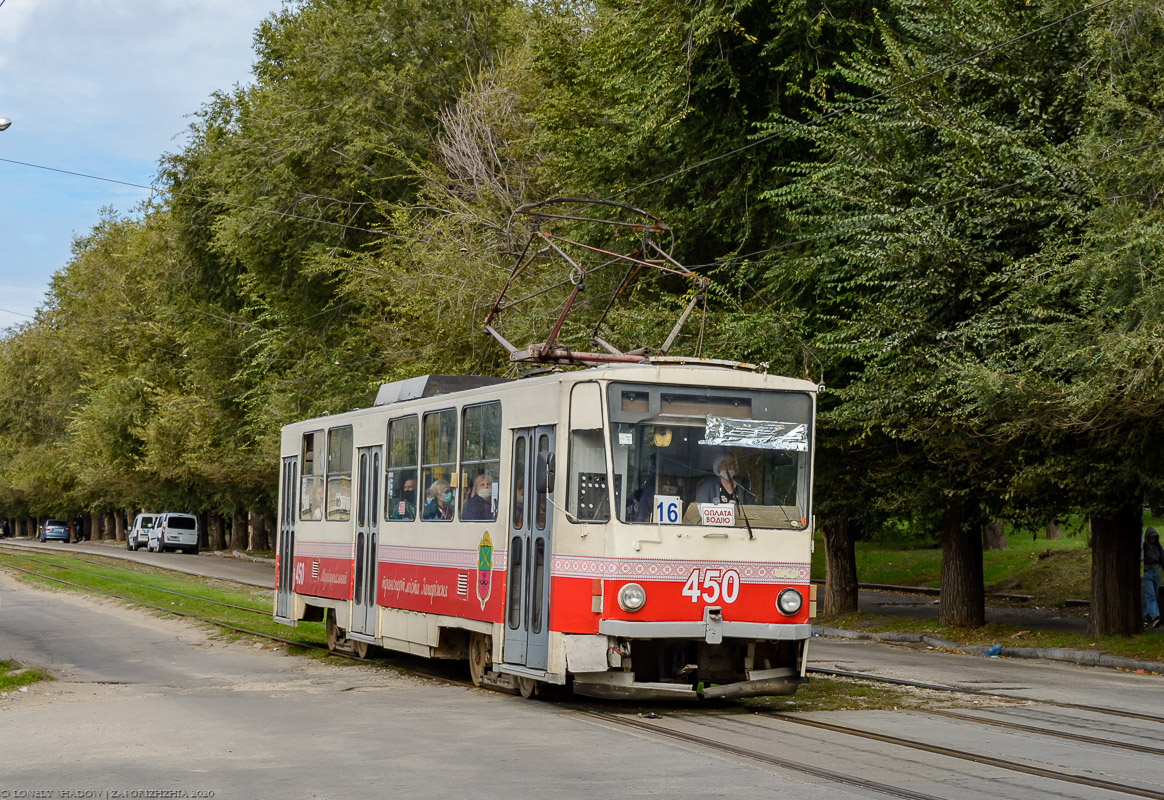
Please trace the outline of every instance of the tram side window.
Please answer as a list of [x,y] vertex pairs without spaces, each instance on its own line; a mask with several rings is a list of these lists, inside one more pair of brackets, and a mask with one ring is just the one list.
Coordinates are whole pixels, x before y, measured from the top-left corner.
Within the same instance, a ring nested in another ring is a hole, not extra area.
[[577,430],[571,432],[568,507],[570,522],[606,522],[610,520],[610,507],[605,459],[605,436],[603,430]]
[[418,419],[416,415],[392,420],[388,424],[388,453],[385,489],[385,496],[388,500],[385,510],[387,520],[415,520],[417,507]]
[[464,407],[460,483],[465,489],[459,518],[465,521],[495,521],[497,514],[502,421],[500,402]]
[[324,508],[324,443],[322,431],[303,434],[301,458],[302,456],[299,516],[301,520],[322,520]]
[[569,469],[569,484],[567,489],[568,519],[572,522],[606,522],[610,520],[609,480],[606,465],[605,429],[603,423],[601,390],[596,383],[581,383],[574,387],[571,395]]
[[351,425],[339,428],[328,429],[326,518],[330,521],[348,521],[351,517],[351,495],[353,452],[353,433]]
[[424,490],[424,503],[421,516],[424,521],[445,521],[453,519],[456,500],[456,474],[457,416],[455,408],[426,413],[423,419],[423,461],[421,477]]

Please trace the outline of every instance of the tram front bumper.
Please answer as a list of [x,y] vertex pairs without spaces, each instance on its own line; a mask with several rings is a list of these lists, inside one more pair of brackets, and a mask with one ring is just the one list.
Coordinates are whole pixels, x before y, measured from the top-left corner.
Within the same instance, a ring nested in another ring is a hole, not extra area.
[[706,615],[703,621],[661,622],[638,622],[604,619],[599,622],[599,632],[605,635],[628,639],[700,639],[713,644],[725,638],[734,638],[777,641],[786,640],[806,640],[811,638],[813,626],[809,623],[779,624],[719,621]]
[[794,674],[715,685],[700,690],[689,684],[645,682],[634,682],[632,673],[606,673],[596,676],[578,675],[574,677],[573,689],[576,694],[602,699],[617,700],[671,700],[730,699],[759,696],[789,696],[795,694],[804,679]]

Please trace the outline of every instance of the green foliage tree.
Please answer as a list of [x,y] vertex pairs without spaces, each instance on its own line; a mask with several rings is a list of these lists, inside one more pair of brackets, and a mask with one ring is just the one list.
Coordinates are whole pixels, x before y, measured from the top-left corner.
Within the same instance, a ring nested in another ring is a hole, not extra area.
[[[1063,149],[1080,123],[1081,97],[1073,67],[1083,57],[1082,18],[1021,39],[1018,35],[1062,16],[1066,4],[1000,7],[971,2],[923,0],[888,4],[880,25],[885,58],[872,51],[855,58],[845,73],[873,99],[850,108],[862,95],[839,96],[832,119],[797,132],[813,144],[813,158],[796,166],[791,183],[771,189],[767,197],[789,210],[792,257],[770,262],[758,280],[796,312],[803,333],[824,360],[832,395],[823,423],[843,438],[825,449],[841,453],[865,441],[880,441],[884,459],[904,465],[880,493],[905,497],[940,523],[943,555],[942,622],[974,626],[984,621],[980,532],[985,513],[999,513],[1009,456],[983,440],[980,425],[993,414],[951,371],[949,363],[982,359],[962,332],[1005,298],[1010,265],[1038,253],[1049,236],[1069,235],[1078,224],[1079,204],[1073,188],[1038,179],[1064,164]],[[1012,44],[959,63],[960,59],[1010,39]],[[844,467],[826,468],[823,486]]]

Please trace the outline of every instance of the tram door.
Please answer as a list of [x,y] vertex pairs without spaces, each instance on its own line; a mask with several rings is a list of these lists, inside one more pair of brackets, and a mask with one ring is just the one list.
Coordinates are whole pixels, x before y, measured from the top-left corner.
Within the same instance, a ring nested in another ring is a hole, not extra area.
[[509,520],[506,628],[502,656],[506,663],[521,665],[534,669],[545,669],[548,665],[548,633],[553,485],[552,479],[554,426],[517,429],[513,435],[513,504]]
[[355,554],[351,632],[375,635],[376,584],[378,533],[381,446],[359,448],[357,472]]
[[280,503],[280,521],[276,604],[275,615],[277,619],[289,621],[292,609],[294,557],[294,523],[296,515],[296,491],[298,484],[298,456],[283,458],[282,481]]

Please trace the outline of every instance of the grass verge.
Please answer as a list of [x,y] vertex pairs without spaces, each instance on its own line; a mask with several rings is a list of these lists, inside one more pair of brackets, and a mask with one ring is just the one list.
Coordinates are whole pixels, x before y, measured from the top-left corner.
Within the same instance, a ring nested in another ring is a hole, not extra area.
[[930,708],[979,707],[989,705],[1006,705],[1020,702],[912,687],[890,686],[868,681],[837,676],[819,676],[813,675],[792,697],[757,697],[736,701],[739,706],[750,710],[774,712],[801,712],[920,709]]
[[1010,624],[990,623],[978,628],[959,628],[943,626],[933,620],[889,616],[864,612],[815,618],[815,624],[855,631],[873,633],[895,632],[917,633],[934,637],[965,646],[1000,644],[1005,647],[1056,648],[1103,652],[1120,657],[1164,664],[1164,629],[1154,629],[1140,636],[1126,637],[1102,637],[1097,640],[1083,634],[1020,628]]
[[[112,559],[79,560],[71,555],[39,552],[34,556],[0,554],[0,566],[18,567],[58,578],[75,586],[17,571],[11,573],[27,583],[54,590],[111,593],[131,602],[152,606],[158,611],[200,617],[222,625],[232,626],[286,639],[308,646],[326,644],[326,632],[323,624],[301,622],[295,629],[275,623],[272,617],[273,591],[248,587],[160,570],[144,565]],[[253,609],[249,611],[219,605],[212,601]]]
[[51,680],[51,676],[43,670],[38,668],[22,668],[10,661],[0,661],[0,692],[7,693],[18,689],[24,686],[28,686],[44,680]]
[[[1024,531],[1012,532],[1007,536],[1008,550],[983,552],[984,581],[987,592],[1002,592],[1032,595],[1034,605],[1063,607],[1068,599],[1087,599],[1090,595],[1090,552],[1084,535],[1067,535],[1057,540],[1033,539]],[[855,549],[858,579],[863,583],[888,584],[904,586],[935,588],[940,586],[941,551],[938,547],[880,541],[857,543]],[[825,576],[825,551],[822,535],[818,532],[812,563],[812,578],[822,580]]]

